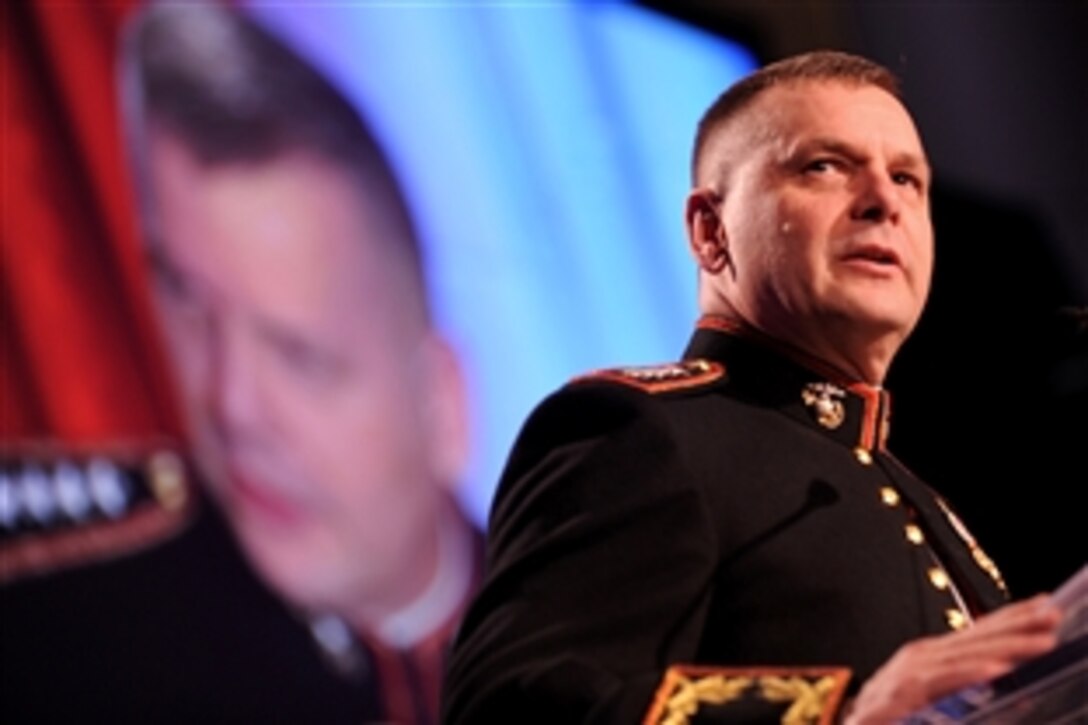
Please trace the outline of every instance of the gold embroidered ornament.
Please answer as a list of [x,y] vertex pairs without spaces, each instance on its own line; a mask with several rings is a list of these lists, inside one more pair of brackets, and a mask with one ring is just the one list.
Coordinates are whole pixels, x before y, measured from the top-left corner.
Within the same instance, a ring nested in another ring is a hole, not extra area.
[[754,697],[765,702],[789,704],[779,719],[782,725],[830,725],[840,704],[850,677],[849,669],[841,668],[805,668],[797,669],[775,668],[712,668],[678,665],[668,669],[644,721],[644,725],[688,725],[704,706],[719,706]]
[[717,675],[693,679],[681,676],[675,682],[676,691],[665,703],[665,717],[659,721],[661,725],[685,725],[703,704],[720,705],[740,698],[752,683],[752,679],[747,677],[730,677]]
[[820,722],[825,713],[828,699],[835,690],[837,684],[835,678],[829,676],[821,678],[813,683],[802,677],[762,677],[759,682],[763,699],[774,702],[788,702],[793,703],[783,715],[781,721],[782,725],[812,725]]

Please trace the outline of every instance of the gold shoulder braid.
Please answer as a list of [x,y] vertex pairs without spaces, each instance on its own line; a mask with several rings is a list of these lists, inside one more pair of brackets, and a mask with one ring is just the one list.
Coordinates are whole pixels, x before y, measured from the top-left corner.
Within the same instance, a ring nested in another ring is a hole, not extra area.
[[574,378],[573,383],[583,382],[606,381],[616,382],[640,389],[650,393],[659,393],[668,391],[695,387],[713,382],[725,376],[725,369],[720,363],[699,359],[656,365],[622,367],[596,371]]

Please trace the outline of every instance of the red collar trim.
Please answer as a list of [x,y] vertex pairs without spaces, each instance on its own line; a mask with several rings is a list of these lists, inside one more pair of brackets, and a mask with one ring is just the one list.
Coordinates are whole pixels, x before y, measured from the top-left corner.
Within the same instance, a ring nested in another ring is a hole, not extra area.
[[885,451],[890,421],[890,395],[884,389],[845,377],[842,372],[820,359],[787,343],[781,341],[744,322],[719,315],[705,314],[696,323],[697,329],[715,330],[745,338],[771,349],[796,363],[860,397],[864,403],[863,418],[858,446],[867,450],[878,448]]

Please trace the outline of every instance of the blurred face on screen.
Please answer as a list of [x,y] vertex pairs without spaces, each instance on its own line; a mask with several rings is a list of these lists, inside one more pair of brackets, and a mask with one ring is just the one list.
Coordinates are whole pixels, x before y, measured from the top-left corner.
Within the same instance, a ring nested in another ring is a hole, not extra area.
[[151,143],[150,169],[157,237],[149,243],[153,288],[199,467],[213,496],[230,521],[249,559],[271,585],[302,606],[378,615],[411,599],[425,584],[433,567],[436,523],[448,501],[441,488],[456,479],[463,450],[460,377],[452,354],[427,326],[417,283],[384,235],[396,233],[381,212],[366,202],[359,182],[345,171],[304,154],[287,155],[265,163],[201,167],[177,141],[160,132]]

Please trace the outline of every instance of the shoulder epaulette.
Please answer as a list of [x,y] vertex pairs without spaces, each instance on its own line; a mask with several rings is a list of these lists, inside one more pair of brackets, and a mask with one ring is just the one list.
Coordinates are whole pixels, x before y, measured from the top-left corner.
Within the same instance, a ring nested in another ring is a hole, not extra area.
[[38,448],[14,452],[0,449],[0,584],[127,555],[161,542],[181,530],[190,518],[196,502],[181,456],[169,449],[139,452],[60,454],[54,449]]
[[654,365],[624,367],[600,370],[576,378],[571,382],[609,381],[627,385],[651,393],[660,393],[669,391],[696,387],[714,382],[724,377],[726,373],[724,366],[719,363],[700,359]]

